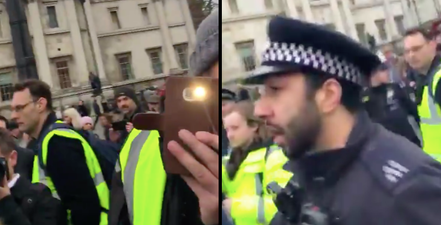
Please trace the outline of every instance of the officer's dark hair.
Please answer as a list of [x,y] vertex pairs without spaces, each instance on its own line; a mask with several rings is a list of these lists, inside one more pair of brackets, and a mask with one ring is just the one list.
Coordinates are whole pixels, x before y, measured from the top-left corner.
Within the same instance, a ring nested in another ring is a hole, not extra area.
[[15,150],[16,145],[13,137],[8,130],[4,128],[0,128],[0,151],[3,156],[7,156],[14,150]]
[[51,112],[53,108],[52,103],[52,96],[50,88],[50,86],[44,82],[39,80],[31,79],[32,80],[27,80],[21,83],[17,83],[14,88],[14,93],[16,92],[20,92],[25,90],[28,89],[34,101],[36,101],[41,98],[45,98],[47,102],[46,109]]
[[433,36],[425,29],[421,28],[413,28],[408,30],[407,30],[404,35],[404,37],[413,36],[411,35],[421,34],[427,42],[433,40]]
[[[362,105],[361,98],[361,94],[362,88],[354,83],[341,79],[337,78],[337,82],[338,81],[342,87],[342,91],[341,104],[351,113],[355,113],[361,109]],[[315,94],[323,85],[328,79],[336,79],[333,77],[328,75],[324,75],[316,71],[309,71],[304,74],[309,74],[305,76],[307,88],[307,97],[312,98],[316,95]]]

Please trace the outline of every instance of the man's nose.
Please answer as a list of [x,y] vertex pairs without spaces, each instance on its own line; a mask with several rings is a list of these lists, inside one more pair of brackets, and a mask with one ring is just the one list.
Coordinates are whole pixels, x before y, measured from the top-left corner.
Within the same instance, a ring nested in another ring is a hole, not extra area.
[[267,101],[260,99],[254,103],[254,115],[259,118],[265,119],[266,118],[270,115],[270,110],[268,106]]

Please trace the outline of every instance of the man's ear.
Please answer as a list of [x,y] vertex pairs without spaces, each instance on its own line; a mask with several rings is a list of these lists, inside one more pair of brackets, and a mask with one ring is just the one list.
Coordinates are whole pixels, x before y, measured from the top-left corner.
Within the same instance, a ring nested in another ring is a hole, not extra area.
[[13,150],[10,154],[8,163],[13,169],[16,166],[18,158],[18,154],[16,150]]

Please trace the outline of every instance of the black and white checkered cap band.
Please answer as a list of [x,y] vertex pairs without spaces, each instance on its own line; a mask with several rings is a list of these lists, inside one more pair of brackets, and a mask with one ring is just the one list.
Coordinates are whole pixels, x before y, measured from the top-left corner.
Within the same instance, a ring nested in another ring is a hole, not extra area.
[[358,84],[362,85],[362,74],[360,69],[354,65],[339,57],[323,51],[319,49],[316,49],[299,44],[294,44],[271,42],[263,54],[262,61],[263,64],[270,62],[288,62],[299,65],[311,67],[318,70]]

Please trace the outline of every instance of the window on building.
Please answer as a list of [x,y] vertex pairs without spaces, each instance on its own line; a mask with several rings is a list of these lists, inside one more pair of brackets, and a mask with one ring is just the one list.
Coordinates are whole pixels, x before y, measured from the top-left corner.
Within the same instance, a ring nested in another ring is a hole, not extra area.
[[0,73],[0,88],[1,100],[4,101],[8,101],[12,99],[13,89],[13,78],[11,73],[9,72]]
[[376,24],[379,36],[381,40],[386,41],[387,39],[387,33],[386,28],[385,19],[381,19],[379,20],[375,20],[375,24]]
[[357,24],[356,25],[356,29],[357,33],[360,43],[366,44],[367,40],[366,42],[366,35],[365,24],[363,23],[359,23]]
[[141,14],[142,12],[143,19],[146,25],[150,25],[150,20],[149,16],[148,9],[147,7],[142,7],[141,10]]
[[124,54],[116,55],[116,57],[118,61],[120,71],[122,79],[125,80],[133,79],[134,78],[132,73],[131,60],[131,54],[129,53]]
[[60,88],[62,89],[71,88],[72,86],[70,77],[69,72],[68,62],[66,61],[58,61],[60,62],[56,62],[56,67],[57,73],[59,80]]
[[111,10],[110,13],[112,21],[112,22],[114,29],[121,29],[120,19],[119,21],[119,19],[117,10]]
[[273,9],[273,4],[272,0],[265,0],[264,4],[265,2],[265,7],[268,9]]
[[325,26],[325,27],[331,30],[334,30],[334,32],[336,28],[334,24],[332,23],[328,23],[323,25]]
[[405,33],[404,19],[403,15],[398,15],[400,16],[395,16],[394,19],[395,23],[397,27],[398,32],[402,35]]
[[249,42],[245,42],[237,43],[235,44],[236,48],[244,66],[245,71],[250,71],[254,70],[256,66],[256,62],[254,45],[254,41],[247,41]]
[[186,44],[180,44],[174,46],[178,61],[181,69],[188,69],[188,45]]
[[57,28],[59,27],[57,17],[56,10],[55,6],[47,6],[48,22],[48,26],[51,28]]
[[232,13],[238,13],[239,11],[237,3],[237,0],[229,0],[229,6]]
[[163,68],[162,55],[161,48],[155,48],[157,49],[153,49],[147,50],[151,63],[153,72],[155,75],[162,74],[163,74]]

